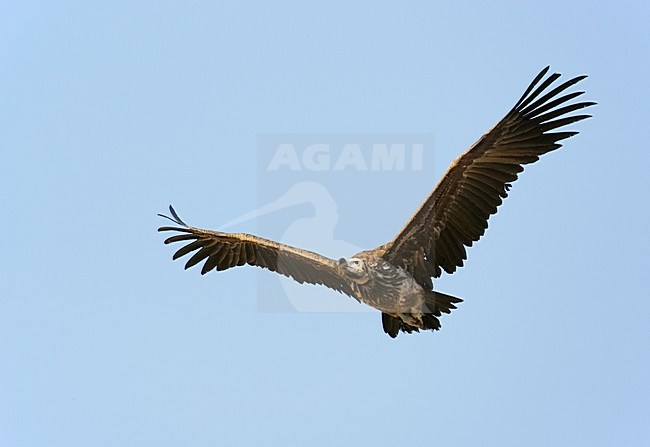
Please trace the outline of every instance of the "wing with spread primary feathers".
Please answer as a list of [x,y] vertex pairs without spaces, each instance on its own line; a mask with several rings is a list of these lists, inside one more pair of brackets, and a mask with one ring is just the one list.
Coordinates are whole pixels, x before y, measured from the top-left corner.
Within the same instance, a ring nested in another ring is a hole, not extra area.
[[242,233],[226,233],[190,227],[180,219],[174,209],[170,206],[171,217],[160,215],[181,226],[179,227],[160,227],[158,231],[175,231],[181,233],[167,238],[165,244],[189,241],[172,256],[174,260],[194,252],[185,265],[186,269],[204,261],[200,274],[204,274],[214,269],[222,270],[246,264],[265,268],[291,278],[300,283],[323,285],[340,292],[353,296],[352,290],[340,272],[336,261],[312,252],[251,235]]
[[562,93],[587,76],[577,76],[551,89],[551,84],[561,76],[557,72],[543,79],[549,70],[547,66],[536,77],[510,112],[468,150],[453,162],[434,190],[394,239],[383,247],[383,258],[408,270],[422,286],[432,289],[432,277],[439,277],[443,270],[451,274],[466,260],[466,248],[481,237],[487,228],[490,215],[495,214],[511,185],[523,170],[523,165],[537,161],[541,155],[562,147],[558,142],[579,133],[573,131],[551,132],[551,131],[584,119],[591,115],[571,115],[577,110],[594,105],[594,102],[568,102],[585,92]]

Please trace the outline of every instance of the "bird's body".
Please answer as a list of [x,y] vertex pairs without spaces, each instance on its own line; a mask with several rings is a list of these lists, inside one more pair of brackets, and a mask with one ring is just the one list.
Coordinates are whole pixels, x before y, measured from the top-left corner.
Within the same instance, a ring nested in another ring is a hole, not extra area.
[[[415,281],[413,277],[402,268],[386,261],[373,251],[360,252],[349,259],[338,260],[340,265],[352,279],[354,296],[362,302],[384,312],[395,315],[402,313],[422,313],[425,308],[425,292],[422,286]],[[351,264],[359,267],[351,268]]]
[[360,252],[348,259],[341,258],[338,263],[344,274],[350,278],[350,286],[353,292],[353,297],[362,302],[381,311],[385,315],[384,320],[390,317],[396,321],[402,321],[405,332],[422,329],[434,329],[439,327],[436,317],[440,316],[442,312],[448,313],[455,307],[454,303],[461,302],[461,299],[423,288],[405,269],[385,260],[382,256],[383,246],[373,250]]
[[439,277],[443,272],[452,273],[466,260],[466,248],[483,235],[490,215],[494,214],[525,164],[533,163],[543,154],[561,147],[558,141],[573,136],[578,132],[549,132],[555,129],[589,117],[589,115],[566,115],[576,110],[591,106],[594,102],[582,102],[559,106],[584,93],[576,92],[558,95],[585,77],[575,77],[547,92],[547,88],[561,75],[553,74],[542,80],[548,71],[547,66],[534,80],[510,112],[475,144],[454,161],[431,194],[397,235],[389,242],[373,250],[362,251],[351,257],[334,260],[312,252],[248,234],[228,233],[200,229],[186,225],[170,206],[171,217],[166,217],[181,227],[162,227],[158,231],[176,231],[182,233],[166,239],[165,243],[191,241],[175,253],[174,259],[196,251],[186,263],[186,269],[205,260],[201,273],[247,264],[269,269],[302,283],[321,284],[345,294],[381,311],[384,331],[394,338],[400,331],[439,330],[441,313],[450,313],[462,299],[434,291],[432,278]]

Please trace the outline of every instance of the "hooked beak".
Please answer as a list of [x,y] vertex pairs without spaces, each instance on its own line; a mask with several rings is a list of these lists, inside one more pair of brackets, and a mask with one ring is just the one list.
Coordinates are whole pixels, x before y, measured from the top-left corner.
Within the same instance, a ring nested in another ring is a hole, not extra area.
[[361,273],[359,270],[355,269],[352,265],[348,263],[347,259],[343,258],[340,258],[337,263],[338,263],[338,267],[344,271],[348,274],[355,276],[359,276]]

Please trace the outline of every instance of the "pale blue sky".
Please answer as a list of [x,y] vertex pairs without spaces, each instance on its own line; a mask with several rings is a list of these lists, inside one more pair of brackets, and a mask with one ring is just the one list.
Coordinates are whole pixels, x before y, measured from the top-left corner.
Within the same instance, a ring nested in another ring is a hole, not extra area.
[[[649,65],[648,5],[642,1],[607,4],[554,0],[546,2],[357,2],[353,3],[156,1],[122,2],[3,2],[0,6],[0,197],[3,237],[0,265],[0,446],[52,446],[373,445],[428,444],[444,446],[649,446],[650,393],[648,269]],[[405,199],[364,204],[386,220],[349,222],[336,231],[350,241],[361,236],[374,244],[389,239],[433,187],[448,163],[486,131],[511,107],[533,76],[547,64],[568,76],[587,74],[585,98],[599,102],[592,119],[575,125],[582,133],[526,171],[490,225],[486,237],[470,250],[466,267],[440,281],[440,288],[466,299],[437,333],[403,334],[393,341],[382,332],[379,313],[258,313],[258,272],[250,267],[202,276],[171,261],[172,248],[162,245],[157,214],[172,202],[188,222],[213,227],[255,208],[258,194],[256,159],[258,135],[266,133],[431,133],[435,139],[435,163],[429,180],[418,173],[418,186],[394,190]]]

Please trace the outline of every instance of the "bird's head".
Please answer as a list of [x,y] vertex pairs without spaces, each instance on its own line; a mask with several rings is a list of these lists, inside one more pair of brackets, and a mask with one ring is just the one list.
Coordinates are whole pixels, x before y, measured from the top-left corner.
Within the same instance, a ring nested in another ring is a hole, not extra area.
[[369,277],[367,267],[365,260],[355,257],[349,258],[343,258],[339,259],[338,263],[339,267],[343,269],[349,277],[350,276],[356,283],[364,283],[368,281]]

